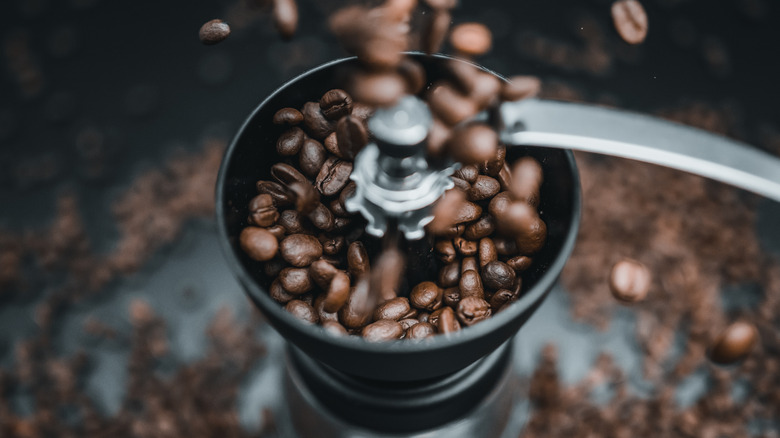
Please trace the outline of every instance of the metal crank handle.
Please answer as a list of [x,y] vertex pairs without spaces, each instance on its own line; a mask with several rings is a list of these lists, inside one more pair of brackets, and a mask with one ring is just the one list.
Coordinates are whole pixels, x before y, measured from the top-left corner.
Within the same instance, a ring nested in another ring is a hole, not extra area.
[[648,116],[630,112],[583,104],[532,99],[515,102],[508,102],[501,105],[497,113],[501,140],[508,145],[539,146],[592,152],[642,161],[684,171],[716,180],[756,193],[780,202],[780,159],[740,142],[694,128]]

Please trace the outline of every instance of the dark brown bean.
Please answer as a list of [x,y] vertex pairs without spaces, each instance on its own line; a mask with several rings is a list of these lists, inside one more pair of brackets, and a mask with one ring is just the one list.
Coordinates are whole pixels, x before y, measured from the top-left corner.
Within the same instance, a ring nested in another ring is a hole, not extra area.
[[457,237],[453,239],[453,243],[458,253],[465,257],[471,257],[477,255],[478,249],[478,243],[474,241],[467,240],[461,237]]
[[539,92],[541,88],[541,82],[538,77],[530,76],[512,76],[503,85],[500,92],[500,97],[502,101],[516,101],[536,96]]
[[308,182],[294,182],[288,187],[288,191],[294,195],[296,210],[303,215],[308,215],[320,205],[320,196],[318,191]]
[[518,256],[510,258],[506,263],[513,269],[517,272],[522,272],[528,269],[533,262],[533,258],[523,255],[522,256]]
[[[473,116],[479,111],[479,107],[470,99],[455,89],[449,84],[440,82],[433,85],[428,93],[427,100],[430,107],[435,116],[450,126],[454,126],[463,121]],[[477,158],[473,161],[467,161],[461,160],[456,157],[456,160],[469,164],[483,161],[493,155],[494,151],[492,149],[485,157],[477,153]],[[455,140],[456,135],[452,133],[450,144]]]
[[495,151],[495,155],[488,160],[480,164],[480,170],[487,175],[494,177],[498,176],[505,163],[506,151],[506,147],[503,145],[498,145]]
[[517,246],[515,240],[496,237],[493,239],[496,249],[497,253],[501,256],[512,256],[516,255],[518,251]]
[[316,237],[303,234],[292,234],[284,239],[281,243],[280,247],[282,258],[295,267],[306,267],[322,256],[322,246]]
[[434,248],[440,261],[444,263],[449,263],[455,260],[456,255],[456,251],[452,241],[448,240],[440,240],[436,242]]
[[313,139],[307,138],[303,143],[300,151],[299,160],[299,166],[302,172],[307,176],[311,178],[316,177],[327,158],[327,153],[322,144],[318,141]]
[[286,234],[286,232],[285,228],[281,225],[276,224],[267,228],[266,228],[278,241],[282,240]]
[[269,289],[269,293],[270,297],[281,304],[285,304],[292,300],[297,298],[297,296],[285,291],[278,279],[275,279],[272,283]]
[[464,257],[461,263],[461,274],[469,270],[479,271],[479,266],[477,261],[475,257],[471,256],[473,257]]
[[333,196],[340,192],[346,185],[352,170],[352,162],[344,161],[332,157],[327,159],[316,178],[315,184],[320,193],[326,196]]
[[206,45],[213,45],[225,40],[230,34],[230,28],[228,24],[219,19],[215,19],[207,22],[202,25],[199,31],[199,37],[201,42]]
[[275,113],[273,117],[273,123],[277,125],[290,125],[292,126],[300,124],[303,120],[303,115],[297,109],[293,108],[282,108]]
[[529,227],[517,237],[515,241],[519,252],[525,255],[531,255],[537,253],[545,244],[547,236],[547,230],[546,223],[540,218],[536,216]]
[[464,125],[459,125],[454,130],[449,145],[451,154],[455,160],[465,163],[470,164],[482,163],[491,160],[496,156],[498,149],[498,136],[495,130],[491,127],[482,123],[472,123]]
[[463,167],[454,172],[453,176],[464,180],[471,184],[475,183],[479,175],[479,170],[478,166],[474,164],[463,166]]
[[510,191],[515,198],[526,202],[533,207],[538,207],[540,194],[540,188],[543,182],[543,171],[541,165],[533,157],[523,157],[515,162],[512,167],[512,171]]
[[324,305],[326,298],[326,294],[318,294],[314,300],[312,305],[316,312],[320,321],[320,324],[323,325],[329,321],[338,323],[338,316],[336,312],[329,312],[324,309]]
[[339,271],[335,266],[328,262],[321,259],[313,262],[309,267],[309,275],[316,285],[324,290],[328,289],[333,278]]
[[344,249],[345,245],[345,236],[338,234],[321,234],[318,238],[323,247],[323,254],[328,255],[334,256],[339,254]]
[[709,356],[712,361],[719,364],[730,364],[741,360],[748,356],[754,347],[758,340],[758,334],[757,330],[753,324],[742,321],[737,321],[728,326],[717,338],[709,352]]
[[431,337],[435,334],[435,327],[431,324],[427,322],[419,322],[421,323],[411,326],[406,332],[406,339],[411,340],[418,340],[425,339]]
[[339,202],[344,209],[346,209],[345,204],[347,199],[353,197],[357,189],[356,185],[354,181],[350,181],[341,191],[338,198]]
[[439,9],[451,9],[455,8],[458,4],[458,0],[424,0],[424,3],[429,7],[434,10]]
[[294,316],[299,320],[309,324],[315,324],[319,322],[319,318],[314,308],[309,304],[301,300],[296,299],[288,302],[285,306],[285,310]]
[[421,323],[415,318],[407,318],[399,321],[399,322],[404,330],[406,331],[411,327],[415,325]]
[[288,292],[295,295],[300,295],[310,291],[313,286],[312,282],[309,276],[309,270],[305,268],[295,268],[289,267],[282,270],[279,275],[279,279],[283,288]]
[[254,260],[261,261],[267,261],[272,259],[277,253],[279,246],[278,242],[272,234],[263,228],[249,226],[243,229],[240,235],[240,246],[247,255]]
[[339,149],[338,145],[338,141],[336,131],[328,135],[323,141],[323,145],[326,151],[334,155],[339,158],[343,158]]
[[319,229],[325,231],[332,231],[335,227],[335,219],[332,213],[326,206],[321,203],[318,203],[315,208],[312,212],[307,215],[312,224]]
[[469,96],[481,108],[487,108],[498,102],[500,90],[502,86],[502,81],[498,79],[495,75],[477,69],[472,81]]
[[495,230],[495,220],[490,214],[486,214],[477,221],[468,225],[465,229],[463,237],[469,240],[473,240],[477,241],[492,234]]
[[288,234],[299,234],[308,232],[307,226],[303,222],[303,218],[297,210],[284,210],[280,215],[278,222],[279,225],[283,226],[287,233]]
[[499,214],[493,214],[496,218],[497,231],[504,236],[512,238],[516,238],[525,233],[530,231],[538,218],[538,214],[535,209],[526,203],[521,201],[514,201],[509,203],[503,213]]
[[437,325],[439,333],[446,334],[453,333],[460,330],[460,325],[452,308],[448,307],[443,307],[438,319],[438,325]]
[[404,317],[410,311],[410,306],[409,299],[405,297],[397,297],[383,303],[375,309],[373,316],[375,320],[388,319],[397,321]]
[[417,309],[412,307],[401,319],[411,319],[416,318],[420,311]]
[[612,3],[611,12],[615,28],[618,32],[623,40],[630,44],[640,44],[645,40],[648,30],[648,20],[646,12],[640,2],[636,0],[619,0]]
[[394,320],[382,319],[363,327],[362,335],[365,340],[371,342],[381,342],[399,339],[403,336],[404,330],[400,323]]
[[269,278],[276,278],[283,268],[284,268],[288,265],[285,262],[278,258],[275,258],[269,261],[268,261],[263,264],[263,271],[265,275]]
[[252,199],[249,204],[249,222],[261,227],[268,227],[273,225],[279,218],[279,214],[277,210],[273,205],[273,201],[270,195],[266,194],[260,194]]
[[398,248],[391,247],[383,250],[377,259],[374,269],[369,273],[371,290],[378,293],[381,301],[385,301],[390,300],[396,297],[405,269],[405,257]]
[[429,156],[440,158],[444,155],[446,145],[449,140],[451,131],[450,127],[435,117],[430,127],[428,136],[426,140],[427,146],[426,150]]
[[467,201],[462,201],[455,210],[455,214],[453,220],[453,224],[463,224],[477,220],[481,216],[482,212],[482,208],[478,205]]
[[492,198],[488,206],[488,210],[491,215],[496,219],[499,215],[503,215],[509,207],[513,200],[510,192],[506,191],[499,193]]
[[452,180],[455,185],[455,188],[462,191],[466,193],[471,189],[471,185],[467,182],[466,181],[456,177],[452,177]]
[[274,23],[280,35],[284,39],[291,39],[294,35],[298,25],[298,8],[295,0],[274,0],[273,7],[273,17]]
[[515,271],[506,264],[498,260],[492,261],[485,265],[484,269],[482,271],[482,279],[486,287],[494,290],[511,288],[516,276]]
[[484,298],[484,288],[480,277],[477,271],[473,270],[467,270],[461,274],[461,278],[459,284],[461,298],[472,296],[475,296],[480,298]]
[[280,135],[276,143],[276,149],[278,154],[284,156],[293,156],[299,153],[306,138],[304,131],[300,128],[296,126],[291,128]]
[[336,232],[345,232],[348,226],[352,223],[352,218],[338,217],[334,219],[334,224],[333,231]]
[[651,286],[651,273],[643,264],[637,261],[629,259],[624,259],[614,265],[611,270],[609,284],[612,294],[615,298],[622,302],[631,303],[640,301],[646,298]]
[[424,281],[415,286],[411,292],[409,298],[410,304],[416,308],[431,311],[438,309],[442,304],[442,289],[432,282],[428,281]]
[[515,296],[512,291],[505,289],[500,289],[494,293],[490,300],[490,306],[493,310],[497,310],[501,308],[506,304],[514,300]]
[[323,329],[328,333],[335,336],[344,336],[348,335],[348,331],[339,322],[328,320],[322,323]]
[[455,286],[457,287],[452,287],[448,288],[443,291],[442,303],[446,306],[450,307],[454,309],[457,308],[458,303],[460,302],[461,296],[459,287]]
[[457,312],[457,316],[460,323],[466,326],[471,326],[488,318],[492,315],[491,307],[485,300],[477,297],[472,296],[464,298],[458,303]]
[[289,186],[295,183],[308,184],[310,183],[303,174],[294,167],[285,163],[276,163],[271,168],[271,176],[284,186]]
[[480,239],[479,244],[479,262],[480,268],[483,268],[483,276],[484,274],[484,267],[489,263],[498,260],[498,254],[494,242],[491,238],[488,237]]
[[471,22],[469,23],[463,23],[456,26],[451,31],[449,39],[451,44],[456,51],[465,56],[478,56],[483,54],[490,50],[492,43],[492,35],[489,29],[484,25],[480,23]]
[[512,184],[511,175],[511,171],[508,164],[505,162],[497,177],[502,191],[508,191]]
[[372,315],[372,311],[377,300],[377,294],[371,291],[367,275],[357,279],[355,286],[351,289],[348,300],[339,311],[339,321],[346,327],[350,329],[357,329],[366,325],[371,319]]
[[346,303],[350,295],[350,281],[348,275],[341,271],[337,271],[332,278],[329,286],[327,290],[326,298],[323,304],[323,309],[328,312],[338,312]]
[[424,322],[428,322],[428,320],[430,316],[430,314],[426,312],[420,312],[417,317],[418,321],[422,323]]
[[325,117],[330,120],[336,121],[352,113],[353,103],[352,97],[345,91],[340,89],[333,89],[326,92],[320,99],[319,103],[321,111]]
[[316,139],[321,140],[325,139],[330,133],[334,132],[336,122],[327,119],[322,113],[318,102],[306,102],[303,107],[302,113],[304,117],[304,126],[308,134]]
[[441,287],[446,288],[451,287],[457,285],[460,279],[460,275],[461,271],[460,266],[460,262],[457,260],[442,267],[439,273],[438,283]]
[[369,272],[370,266],[367,252],[363,243],[359,241],[354,241],[349,246],[347,252],[347,261],[349,273],[353,278],[357,278]]
[[405,94],[407,86],[403,77],[395,71],[362,71],[356,71],[352,76],[349,91],[355,100],[365,104],[380,107],[385,107],[394,105],[401,96]]
[[293,204],[294,202],[292,195],[281,185],[272,181],[264,181],[260,180],[256,185],[258,193],[263,194],[268,194],[272,197],[274,205],[278,208],[289,206]]
[[446,307],[442,307],[431,313],[428,318],[427,322],[431,324],[435,327],[438,327],[439,319],[440,316]]
[[404,57],[398,65],[397,69],[399,73],[404,79],[406,81],[408,93],[414,95],[420,93],[424,88],[427,82],[425,70],[420,63],[408,57]]
[[344,206],[340,203],[339,199],[334,199],[329,203],[329,208],[334,215],[333,216],[346,218],[351,216],[352,214],[345,210]]
[[336,127],[337,145],[342,157],[346,159],[353,160],[368,142],[368,133],[362,121],[352,116],[348,115],[339,119]]
[[446,38],[452,19],[451,15],[447,9],[435,9],[433,13],[429,15],[428,21],[423,29],[421,45],[424,51],[429,54],[437,53],[440,49]]

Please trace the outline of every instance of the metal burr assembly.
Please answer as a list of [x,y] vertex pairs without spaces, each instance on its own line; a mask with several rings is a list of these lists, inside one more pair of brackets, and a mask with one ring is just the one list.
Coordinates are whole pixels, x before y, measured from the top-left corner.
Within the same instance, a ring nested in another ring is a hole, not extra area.
[[388,229],[388,223],[395,220],[398,229],[410,240],[417,240],[425,235],[424,226],[433,219],[431,212],[433,205],[445,191],[455,186],[450,177],[459,165],[454,164],[435,170],[425,158],[425,141],[433,118],[425,103],[414,96],[404,96],[395,107],[377,110],[367,124],[374,138],[374,142],[367,145],[357,156],[351,178],[357,184],[356,194],[345,202],[346,209],[351,212],[360,212],[368,221],[366,231],[373,236],[382,237]]

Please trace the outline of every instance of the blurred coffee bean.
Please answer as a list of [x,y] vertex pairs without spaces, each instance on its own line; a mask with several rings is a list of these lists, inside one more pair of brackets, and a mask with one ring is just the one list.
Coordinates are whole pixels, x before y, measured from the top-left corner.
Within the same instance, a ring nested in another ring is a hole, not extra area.
[[348,115],[339,119],[336,127],[337,145],[342,157],[353,161],[357,155],[368,142],[368,133],[363,123],[357,118]]
[[506,151],[506,146],[499,144],[496,149],[494,154],[491,158],[480,164],[480,170],[487,175],[494,177],[498,176],[505,163]]
[[484,274],[484,268],[487,264],[497,260],[498,258],[498,254],[492,238],[486,237],[481,239],[480,238],[478,251],[479,255],[479,262],[480,268],[483,268],[483,276]]
[[508,191],[512,185],[511,175],[511,171],[507,163],[505,161],[502,168],[499,172],[498,176],[496,177],[499,182],[502,191]]
[[532,263],[533,259],[525,255],[520,256],[512,257],[505,263],[517,272],[522,272],[528,269]]
[[269,194],[260,194],[252,199],[249,204],[249,221],[254,224],[260,227],[270,227],[279,219],[279,213],[273,204],[273,200]]
[[406,339],[411,340],[419,340],[431,337],[435,334],[435,327],[431,324],[427,322],[421,322],[408,328],[406,332]]
[[434,118],[429,130],[428,136],[426,140],[426,151],[429,157],[440,158],[444,156],[446,143],[449,141],[451,130],[447,125],[437,118]]
[[350,329],[356,329],[365,326],[371,319],[378,295],[371,290],[367,276],[363,276],[358,278],[350,292],[349,298],[339,311],[339,321],[346,327]]
[[314,226],[321,230],[326,231],[334,230],[335,226],[335,219],[331,211],[322,203],[318,203],[314,209],[308,214],[308,218]]
[[383,250],[377,259],[374,267],[369,274],[371,290],[378,293],[381,300],[384,301],[392,299],[396,297],[404,273],[406,268],[406,261],[404,256],[398,248],[394,247],[390,247]]
[[280,35],[284,39],[291,39],[294,35],[297,29],[298,23],[298,8],[295,0],[273,0],[273,21]]
[[474,241],[467,240],[461,237],[457,237],[453,239],[453,244],[455,248],[459,254],[465,257],[469,257],[477,255],[478,247],[478,243]]
[[285,306],[285,310],[301,321],[302,321],[308,324],[315,324],[320,321],[315,310],[311,305],[306,303],[303,301],[295,299],[288,302]]
[[281,254],[283,259],[295,267],[306,267],[322,256],[322,246],[316,237],[303,234],[294,234],[286,237],[281,243],[280,248]]
[[370,268],[368,256],[364,244],[358,240],[350,244],[347,251],[347,261],[349,273],[353,278],[357,278],[365,274],[367,274]]
[[326,294],[317,294],[312,305],[316,312],[319,319],[321,325],[329,321],[338,322],[338,316],[336,312],[330,312],[326,311],[324,306],[326,298]]
[[298,127],[292,127],[281,135],[276,142],[276,149],[279,154],[283,156],[292,156],[298,154],[306,138],[304,131]]
[[[438,82],[431,87],[427,95],[427,101],[430,108],[434,115],[448,125],[453,126],[475,115],[479,110],[478,106],[470,99],[455,89],[450,84],[443,82]],[[476,161],[465,161],[459,159],[455,155],[455,159],[469,164]],[[481,161],[489,158],[492,154],[491,150],[491,154],[477,161]]]
[[290,125],[292,126],[300,124],[303,120],[303,116],[301,112],[296,109],[292,108],[282,108],[275,113],[273,117],[272,122],[277,125]]
[[425,312],[420,312],[417,317],[418,321],[422,323],[424,322],[428,322],[430,315],[429,313]]
[[324,140],[330,133],[334,132],[336,122],[329,120],[323,115],[318,102],[306,102],[303,107],[302,112],[304,118],[303,123],[307,133],[314,138],[318,140]]
[[439,9],[451,9],[455,8],[458,4],[458,0],[422,0],[429,7],[434,10]]
[[484,298],[484,289],[481,278],[476,270],[471,270],[471,269],[462,273],[459,285],[461,298],[473,296],[481,298]]
[[614,25],[623,40],[630,44],[640,44],[645,40],[648,30],[648,18],[642,4],[636,0],[619,0],[612,3],[611,12]]
[[435,54],[439,51],[447,36],[452,19],[450,12],[445,9],[435,9],[432,13],[428,15],[427,21],[424,25],[421,37],[421,46],[423,51],[429,54]]
[[312,280],[319,287],[324,290],[326,290],[330,287],[331,281],[338,272],[340,272],[337,268],[330,263],[324,260],[315,260],[309,267],[309,275]]
[[373,106],[382,107],[386,107],[394,105],[400,97],[404,95],[407,87],[406,82],[401,75],[393,71],[358,71],[351,77],[350,89],[350,93],[356,101]]
[[404,57],[398,65],[397,70],[404,79],[406,81],[408,94],[416,95],[422,91],[427,83],[425,70],[421,64],[409,57]]
[[451,140],[449,144],[451,154],[455,160],[465,163],[481,163],[493,159],[496,155],[498,147],[498,136],[492,127],[481,123],[471,123],[466,125],[456,127],[453,132]]
[[287,234],[299,234],[308,232],[308,226],[303,222],[304,218],[297,210],[284,210],[280,215],[278,222],[286,231]]
[[269,293],[270,297],[281,304],[285,304],[292,300],[297,298],[297,296],[285,291],[280,282],[278,278],[272,282],[272,283],[269,289]]
[[644,300],[650,289],[652,278],[650,271],[641,263],[637,261],[629,259],[624,259],[614,265],[610,273],[610,278],[609,285],[613,296],[621,302],[632,303]]
[[300,295],[310,291],[313,286],[312,282],[309,276],[309,270],[306,268],[295,268],[289,267],[282,270],[279,275],[279,281],[284,289],[291,294]]
[[515,280],[516,272],[506,264],[500,261],[495,260],[490,262],[485,265],[482,271],[482,279],[487,287],[494,290],[503,289],[510,289]]
[[461,208],[461,204],[465,201],[465,194],[461,191],[454,188],[446,191],[442,197],[437,201],[432,210],[433,220],[427,226],[428,231],[435,235],[441,235],[448,232],[451,227],[456,224],[457,214],[457,210]]
[[337,271],[333,276],[330,284],[327,289],[326,296],[323,306],[323,309],[328,312],[338,312],[345,304],[349,298],[350,292],[350,281],[348,275],[341,271]]
[[337,121],[343,117],[352,114],[353,103],[352,98],[346,91],[339,89],[333,89],[326,92],[319,101],[321,111],[325,117],[330,120]]
[[474,202],[488,199],[497,194],[500,189],[500,185],[496,179],[484,175],[480,175],[477,179],[466,193],[469,200]]
[[516,243],[514,239],[508,239],[500,237],[495,237],[493,239],[496,250],[500,256],[511,256],[516,255],[518,251]]
[[440,261],[444,263],[450,263],[455,259],[456,255],[456,251],[452,241],[448,240],[438,240],[434,246],[434,249],[436,252]]
[[540,189],[543,182],[543,171],[540,164],[533,157],[523,157],[515,162],[512,167],[512,171],[510,191],[516,199],[525,201],[530,205],[534,207],[538,207]]
[[288,190],[292,195],[293,193],[296,210],[303,215],[308,215],[316,209],[320,203],[320,196],[318,191],[308,182],[294,182],[288,186]]
[[504,191],[494,196],[491,200],[488,206],[488,210],[491,215],[495,218],[505,213],[509,207],[513,200],[510,192]]
[[460,262],[456,260],[454,262],[444,265],[441,269],[439,273],[438,283],[441,287],[445,288],[455,286],[457,285],[460,279]]
[[443,290],[433,282],[429,281],[424,281],[415,286],[410,293],[409,300],[412,306],[416,308],[431,311],[437,310],[442,304],[442,298]]
[[276,163],[271,168],[271,176],[284,186],[289,186],[296,182],[304,185],[309,183],[305,176],[292,166],[285,163]]
[[363,327],[362,334],[364,340],[371,342],[382,342],[399,339],[403,336],[404,330],[400,323],[394,320],[382,319]]
[[415,325],[421,323],[415,318],[407,318],[399,321],[402,327],[407,332],[409,328]]
[[323,329],[328,333],[335,336],[344,336],[348,335],[346,328],[336,321],[326,321],[322,323]]
[[274,236],[266,230],[262,228],[249,226],[243,229],[240,235],[240,246],[249,257],[257,261],[267,261],[272,259],[277,253],[279,246],[278,242]]
[[215,19],[207,22],[202,25],[199,31],[199,37],[201,42],[206,45],[213,45],[225,40],[230,34],[230,28],[228,24],[219,19]]
[[[515,238],[530,230],[538,217],[536,210],[525,202],[517,201],[511,201],[506,206],[505,210],[501,212],[491,212],[496,218],[497,231],[504,236],[511,238]],[[490,205],[497,199],[495,197]]]
[[480,23],[475,23],[463,23],[456,26],[452,29],[449,39],[451,44],[456,51],[465,56],[478,56],[484,54],[490,50],[492,43],[492,35],[489,29],[484,25]]
[[352,171],[352,162],[340,160],[332,157],[326,160],[322,167],[315,180],[315,187],[325,196],[332,196],[337,194],[346,186]]
[[489,304],[483,299],[473,296],[464,298],[458,303],[457,310],[457,316],[460,323],[466,326],[471,326],[477,323],[485,320],[491,316],[492,312]]
[[409,299],[405,297],[397,297],[383,303],[375,309],[373,316],[374,320],[380,320],[384,319],[393,320],[399,320],[407,314],[410,310],[410,306]]
[[758,332],[754,325],[750,323],[742,321],[737,321],[728,326],[718,337],[710,349],[709,354],[710,360],[718,364],[725,365],[734,363],[744,359],[750,354],[758,340]]
[[541,88],[541,82],[538,77],[530,76],[513,76],[509,78],[508,82],[504,82],[500,91],[500,99],[503,101],[516,101],[536,96],[539,92]]
[[463,236],[464,238],[477,241],[492,234],[495,230],[495,221],[492,215],[487,214],[482,216],[479,220],[468,225],[465,229]]
[[278,208],[293,205],[294,203],[293,198],[282,185],[272,181],[264,181],[260,180],[256,185],[258,193],[263,194],[269,194],[272,198],[274,205]]
[[441,309],[440,308],[441,312],[438,318],[438,323],[437,325],[439,333],[445,334],[453,333],[460,330],[460,325],[457,320],[455,313],[451,307],[445,307]]

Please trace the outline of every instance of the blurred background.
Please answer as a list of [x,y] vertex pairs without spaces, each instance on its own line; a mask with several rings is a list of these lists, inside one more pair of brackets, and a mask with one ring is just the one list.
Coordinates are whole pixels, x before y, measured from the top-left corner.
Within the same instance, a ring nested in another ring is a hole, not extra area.
[[[282,341],[254,310],[231,275],[219,248],[213,213],[214,184],[222,152],[244,119],[264,97],[293,76],[329,60],[347,56],[327,30],[327,15],[350,1],[299,0],[299,31],[290,42],[279,38],[267,10],[249,8],[239,0],[203,2],[112,2],[97,0],[8,0],[0,10],[0,436],[274,436],[273,412],[279,401]],[[532,396],[525,436],[778,436],[780,367],[780,205],[712,182],[651,166],[579,154],[586,203],[580,239],[561,283],[516,339],[515,369]],[[453,24],[477,20],[493,31],[493,50],[476,61],[502,74],[540,76],[543,97],[592,102],[656,115],[737,138],[776,155],[780,154],[780,112],[776,111],[780,65],[777,61],[779,5],[769,0],[644,0],[650,30],[646,42],[632,47],[621,40],[612,23],[609,0],[463,1],[453,12]],[[738,319],[753,321],[762,339],[746,361],[727,367],[711,366],[705,348],[727,324]],[[609,293],[606,280],[612,264],[624,257],[636,258],[650,267],[655,277],[649,299],[633,306],[618,305]],[[199,26],[216,17],[231,24],[231,37],[216,46],[203,46],[198,39]]]

